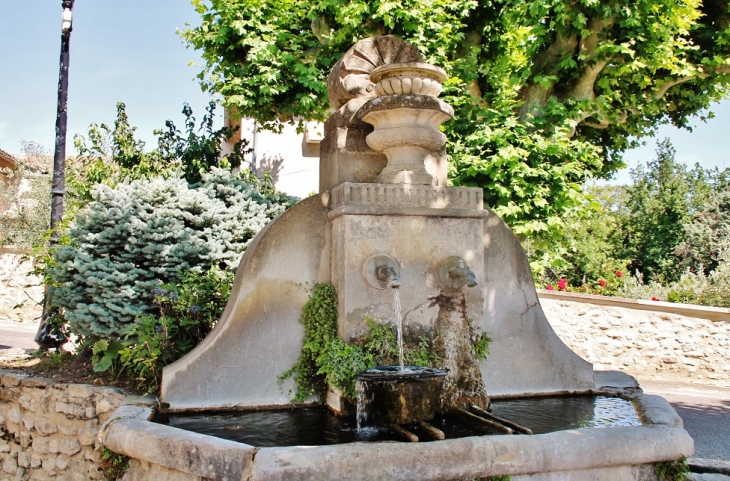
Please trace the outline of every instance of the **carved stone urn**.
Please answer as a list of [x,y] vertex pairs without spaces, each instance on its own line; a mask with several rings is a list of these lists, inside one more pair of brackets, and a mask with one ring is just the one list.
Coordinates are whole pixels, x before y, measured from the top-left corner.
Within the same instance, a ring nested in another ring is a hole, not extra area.
[[367,136],[366,143],[373,149],[384,153],[388,160],[387,166],[383,169],[376,181],[380,183],[436,185],[436,179],[425,169],[424,160],[428,154],[438,151],[445,145],[446,137],[439,129],[440,125],[453,117],[453,107],[436,98],[441,93],[441,84],[446,78],[445,72],[440,68],[424,63],[394,63],[377,68],[371,72],[370,77],[375,86],[375,91],[378,97],[366,103],[357,114],[358,118],[374,126],[374,131]]

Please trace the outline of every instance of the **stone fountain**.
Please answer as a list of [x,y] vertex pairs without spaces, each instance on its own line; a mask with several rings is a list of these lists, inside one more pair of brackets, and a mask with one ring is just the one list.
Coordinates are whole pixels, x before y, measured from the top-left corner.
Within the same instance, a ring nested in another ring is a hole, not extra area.
[[[167,412],[215,411],[293,407],[290,400],[296,387],[291,379],[281,382],[277,378],[294,365],[302,348],[303,327],[298,320],[314,283],[330,282],[338,296],[338,335],[347,342],[356,342],[369,330],[365,318],[389,322],[402,316],[402,340],[427,337],[440,362],[421,380],[439,383],[438,408],[487,412],[491,398],[603,392],[632,399],[645,425],[568,431],[532,436],[482,436],[415,444],[358,443],[332,446],[256,448],[147,422],[151,409],[121,412],[106,429],[105,446],[134,458],[137,471],[146,475],[164,470],[217,479],[358,479],[366,471],[369,479],[450,479],[509,474],[515,479],[651,479],[651,463],[692,455],[692,443],[676,414],[664,399],[644,395],[633,381],[616,373],[612,382],[565,346],[553,332],[541,309],[526,256],[512,230],[484,206],[481,188],[447,187],[445,137],[438,127],[454,115],[452,107],[438,99],[445,71],[424,63],[416,47],[390,35],[360,41],[335,65],[327,81],[332,114],[325,124],[325,137],[321,146],[320,193],[297,204],[261,231],[241,259],[229,303],[214,330],[195,350],[163,371],[161,406]],[[471,354],[470,324],[493,338],[488,359],[479,361]],[[346,415],[350,410],[342,392],[331,386],[325,400],[331,411]],[[389,422],[421,422],[433,414],[427,409],[420,415],[392,414]],[[368,382],[370,374],[361,372],[361,381]],[[395,292],[401,304],[396,310]]]

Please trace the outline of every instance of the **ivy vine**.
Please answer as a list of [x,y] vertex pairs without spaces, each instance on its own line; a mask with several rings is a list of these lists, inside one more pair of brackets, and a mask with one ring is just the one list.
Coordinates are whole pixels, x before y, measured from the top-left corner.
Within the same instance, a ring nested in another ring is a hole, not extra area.
[[[305,304],[299,321],[304,325],[305,332],[301,354],[294,366],[279,376],[280,380],[294,378],[298,389],[292,402],[304,402],[313,396],[321,397],[329,386],[339,388],[347,399],[355,400],[355,387],[357,374],[378,365],[393,365],[399,363],[396,330],[394,324],[381,322],[371,317],[364,317],[368,330],[364,336],[353,343],[347,343],[337,334],[337,299],[334,287],[329,282],[314,285],[311,296]],[[404,363],[415,366],[435,367],[441,359],[433,352],[431,339],[421,335],[416,342],[404,343]],[[478,359],[484,359],[489,352],[489,344],[493,340],[473,325],[473,321],[469,318],[469,327],[473,355]]]

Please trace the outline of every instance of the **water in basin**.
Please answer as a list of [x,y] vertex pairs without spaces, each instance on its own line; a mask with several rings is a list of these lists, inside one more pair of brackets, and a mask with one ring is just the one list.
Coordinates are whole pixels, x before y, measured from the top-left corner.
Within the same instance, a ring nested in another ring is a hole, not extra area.
[[[178,428],[261,447],[307,445],[327,445],[353,442],[396,441],[401,439],[386,427],[361,429],[358,433],[355,418],[336,417],[323,408],[249,411],[222,413],[176,414],[160,415],[157,421]],[[494,400],[492,404],[493,414],[511,420],[529,428],[536,434],[571,429],[620,426],[636,426],[641,424],[631,402],[619,398],[600,396],[580,396],[576,397],[550,397],[523,399]],[[486,426],[463,419],[457,415],[447,414],[436,416],[430,423],[445,433],[447,439],[471,436],[494,435],[500,434]],[[428,435],[418,426],[408,428],[423,441],[430,441]]]

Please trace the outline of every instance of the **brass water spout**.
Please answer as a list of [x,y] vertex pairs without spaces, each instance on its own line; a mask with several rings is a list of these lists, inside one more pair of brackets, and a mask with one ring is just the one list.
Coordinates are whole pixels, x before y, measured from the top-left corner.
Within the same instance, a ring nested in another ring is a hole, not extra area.
[[463,259],[457,256],[450,256],[442,261],[439,268],[439,279],[443,285],[451,289],[460,289],[464,286],[471,287],[477,286],[476,274],[471,270]]
[[398,275],[396,271],[393,267],[386,265],[379,265],[376,270],[376,277],[381,281],[386,283],[388,287],[395,288],[400,288],[400,281]]
[[401,284],[400,282],[399,269],[395,260],[391,257],[387,255],[377,255],[367,260],[363,267],[363,277],[369,285],[377,289],[395,288],[399,288]]

